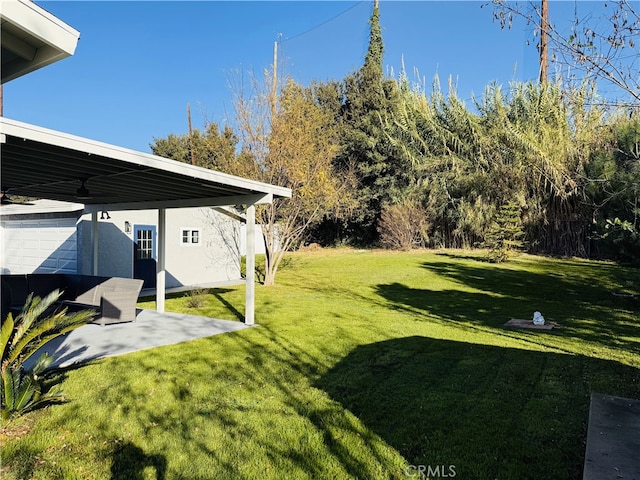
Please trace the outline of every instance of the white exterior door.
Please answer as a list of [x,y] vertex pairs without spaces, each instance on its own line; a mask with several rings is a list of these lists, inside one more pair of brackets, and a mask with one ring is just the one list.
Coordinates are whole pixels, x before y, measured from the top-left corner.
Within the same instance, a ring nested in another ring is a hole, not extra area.
[[33,273],[77,273],[77,231],[75,218],[61,218],[57,219],[25,220],[6,220],[1,223],[1,232],[2,254],[0,260],[0,270],[6,274]]

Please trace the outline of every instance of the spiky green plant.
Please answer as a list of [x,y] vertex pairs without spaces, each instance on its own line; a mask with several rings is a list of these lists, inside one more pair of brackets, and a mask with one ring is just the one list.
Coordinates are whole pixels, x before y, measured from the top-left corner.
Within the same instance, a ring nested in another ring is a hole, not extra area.
[[0,414],[3,420],[28,412],[45,404],[62,400],[62,393],[53,389],[56,383],[56,378],[47,378],[45,371],[54,359],[44,352],[30,368],[25,369],[24,364],[27,360],[49,341],[87,323],[96,313],[92,310],[85,310],[68,314],[66,308],[55,309],[55,304],[61,296],[60,290],[55,290],[43,298],[30,294],[21,312],[14,318],[11,312],[3,320],[0,332],[0,352],[1,356],[0,373],[1,378],[0,405]]

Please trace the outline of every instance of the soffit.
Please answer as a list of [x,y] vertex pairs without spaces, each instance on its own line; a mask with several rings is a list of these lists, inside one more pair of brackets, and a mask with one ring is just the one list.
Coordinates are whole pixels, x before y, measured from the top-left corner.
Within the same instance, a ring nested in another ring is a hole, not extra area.
[[275,197],[291,197],[290,189],[250,180],[186,164],[172,160],[46,129],[3,118],[0,121],[0,135],[2,135],[0,180],[2,184],[2,191],[8,194],[70,202],[82,203],[86,206],[104,207],[113,210],[127,210],[151,208],[165,208],[193,206],[212,206],[270,202]]

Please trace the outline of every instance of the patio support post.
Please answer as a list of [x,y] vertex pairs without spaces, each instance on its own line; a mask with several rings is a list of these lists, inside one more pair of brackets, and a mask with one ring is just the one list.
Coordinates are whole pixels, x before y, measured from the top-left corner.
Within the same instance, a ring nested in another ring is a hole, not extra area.
[[254,325],[255,294],[255,205],[247,205],[246,218],[246,287],[245,310],[245,323],[249,325]]
[[92,255],[91,274],[94,275],[98,275],[98,215],[98,211],[91,213],[91,218],[92,236],[91,234],[92,244],[91,251]]
[[157,267],[156,290],[156,310],[159,312],[165,312],[165,277],[165,261],[166,239],[166,209],[162,208],[158,210],[158,218]]

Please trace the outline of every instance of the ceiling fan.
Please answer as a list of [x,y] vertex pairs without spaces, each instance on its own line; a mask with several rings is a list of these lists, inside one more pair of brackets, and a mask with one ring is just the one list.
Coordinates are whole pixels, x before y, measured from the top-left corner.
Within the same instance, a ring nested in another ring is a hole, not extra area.
[[76,190],[76,199],[81,200],[89,200],[94,198],[99,195],[97,195],[90,192],[85,183],[90,179],[82,176],[79,180],[80,180],[81,184]]
[[89,190],[87,189],[85,184],[87,180],[82,178],[79,180],[81,181],[81,185],[76,191],[76,197],[79,199],[86,199],[90,198],[89,194]]
[[85,201],[92,200],[102,197],[108,197],[111,196],[103,191],[101,193],[100,191],[96,192],[93,188],[91,189],[86,185],[93,177],[79,177],[80,185],[76,190],[75,199],[81,202]]

